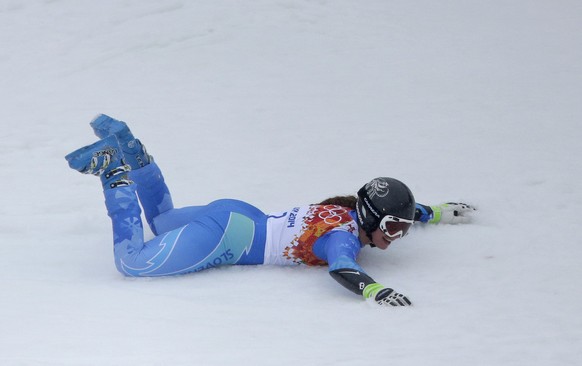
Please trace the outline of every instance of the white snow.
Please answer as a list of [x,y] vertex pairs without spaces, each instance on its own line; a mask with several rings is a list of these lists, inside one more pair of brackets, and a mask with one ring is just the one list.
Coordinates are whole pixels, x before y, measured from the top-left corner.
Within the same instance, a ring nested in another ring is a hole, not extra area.
[[[316,0],[79,1],[0,1],[0,136],[2,203],[0,213],[0,365],[9,365],[471,365],[580,365],[582,361],[582,241],[579,236],[582,118],[582,3],[575,1],[382,1]],[[269,213],[335,195],[353,193],[368,180],[383,175],[398,177],[412,188],[419,202],[432,204],[459,199],[480,208],[472,225],[421,227],[386,251],[364,249],[359,262],[374,279],[411,297],[413,308],[383,308],[367,303],[335,283],[325,268],[227,267],[181,277],[128,280],[114,270],[110,228],[98,179],[69,170],[63,156],[95,140],[88,123],[99,112],[127,121],[162,167],[178,207],[229,197],[247,200]]]

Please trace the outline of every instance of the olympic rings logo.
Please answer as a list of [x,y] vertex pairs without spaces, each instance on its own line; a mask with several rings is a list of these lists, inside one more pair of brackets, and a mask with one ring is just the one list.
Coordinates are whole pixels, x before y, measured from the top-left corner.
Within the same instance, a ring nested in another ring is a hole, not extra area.
[[318,213],[318,217],[323,220],[326,224],[331,225],[336,225],[342,221],[342,215],[346,214],[348,211],[344,208],[340,206],[334,205],[326,205],[321,207],[322,211]]

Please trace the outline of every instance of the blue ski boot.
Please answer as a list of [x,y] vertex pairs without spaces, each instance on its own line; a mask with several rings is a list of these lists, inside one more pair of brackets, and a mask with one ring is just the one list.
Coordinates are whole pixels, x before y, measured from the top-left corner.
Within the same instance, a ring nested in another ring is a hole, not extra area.
[[105,190],[122,186],[128,186],[134,182],[128,179],[127,173],[131,170],[130,166],[124,162],[123,155],[115,135],[111,135],[91,145],[83,147],[67,155],[65,158],[68,162],[70,167],[84,174],[92,174],[100,177],[103,187]]
[[116,136],[124,156],[125,162],[131,166],[132,170],[136,170],[149,164],[153,159],[147,152],[141,141],[135,138],[125,122],[119,121],[104,114],[100,114],[93,121],[89,122],[97,137],[102,139],[112,135]]

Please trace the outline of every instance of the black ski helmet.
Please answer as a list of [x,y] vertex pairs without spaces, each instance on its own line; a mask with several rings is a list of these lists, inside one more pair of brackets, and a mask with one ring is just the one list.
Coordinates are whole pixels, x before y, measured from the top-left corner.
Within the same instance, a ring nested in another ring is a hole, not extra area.
[[356,205],[356,210],[359,223],[361,228],[371,237],[371,233],[377,229],[382,218],[387,215],[390,215],[409,220],[413,220],[415,215],[415,199],[410,189],[403,183],[397,179],[386,177],[380,177],[374,179],[362,187],[358,192],[358,199]]

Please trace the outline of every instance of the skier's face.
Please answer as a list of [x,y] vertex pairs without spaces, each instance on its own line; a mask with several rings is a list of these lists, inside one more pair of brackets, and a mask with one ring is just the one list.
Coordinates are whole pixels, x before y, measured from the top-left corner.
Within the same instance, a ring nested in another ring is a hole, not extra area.
[[366,233],[363,229],[360,229],[360,233],[359,237],[361,242],[365,245],[372,245],[378,248],[383,250],[387,249],[394,239],[391,239],[384,234],[380,229],[375,230],[371,235],[372,236],[372,240],[369,239]]
[[371,234],[372,238],[372,244],[373,244],[378,248],[383,250],[387,249],[394,239],[388,238],[382,230],[378,229],[377,229]]

